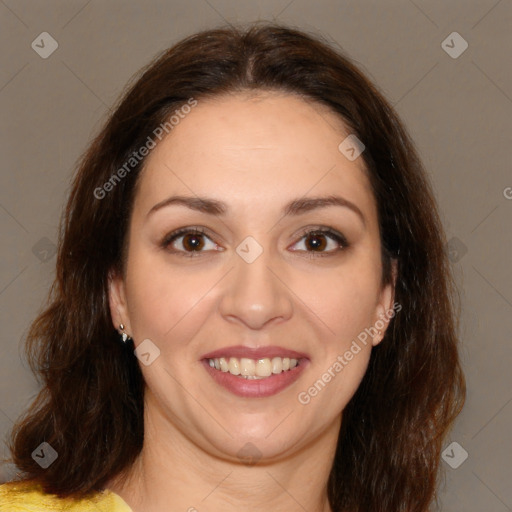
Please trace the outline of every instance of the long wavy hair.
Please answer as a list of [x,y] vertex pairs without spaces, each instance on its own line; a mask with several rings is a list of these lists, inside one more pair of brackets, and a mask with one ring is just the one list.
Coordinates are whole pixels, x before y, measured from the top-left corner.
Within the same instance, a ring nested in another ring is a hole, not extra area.
[[[81,497],[102,489],[110,479],[129,467],[141,451],[144,433],[143,411],[144,381],[136,357],[122,345],[111,321],[108,297],[109,272],[124,270],[127,228],[143,158],[110,187],[105,186],[157,128],[188,102],[241,91],[274,90],[288,92],[329,107],[366,146],[362,156],[377,204],[380,229],[384,283],[391,281],[392,261],[397,263],[395,299],[403,309],[393,318],[382,342],[372,350],[368,368],[360,387],[345,408],[335,457],[327,485],[332,511],[363,512],[425,512],[436,497],[439,480],[442,443],[462,407],[465,395],[465,383],[458,356],[458,302],[445,247],[445,236],[432,190],[413,142],[391,105],[349,58],[334,50],[324,39],[284,26],[265,23],[209,30],[190,36],[161,54],[136,76],[80,162],[61,223],[55,280],[44,309],[31,326],[26,345],[28,359],[42,386],[40,393],[12,430],[9,445],[21,479],[38,481],[45,491],[63,497]],[[59,453],[55,462],[43,470],[30,455],[45,440]],[[96,191],[109,188],[104,198]]]

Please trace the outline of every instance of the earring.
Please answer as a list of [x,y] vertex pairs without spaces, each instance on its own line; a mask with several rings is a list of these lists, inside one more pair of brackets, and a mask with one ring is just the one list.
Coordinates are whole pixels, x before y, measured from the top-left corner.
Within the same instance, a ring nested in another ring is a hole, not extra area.
[[125,327],[124,324],[120,324],[119,327],[119,328],[121,331],[120,335],[121,339],[122,342],[126,344],[128,342],[132,340],[132,339],[129,335],[124,332]]

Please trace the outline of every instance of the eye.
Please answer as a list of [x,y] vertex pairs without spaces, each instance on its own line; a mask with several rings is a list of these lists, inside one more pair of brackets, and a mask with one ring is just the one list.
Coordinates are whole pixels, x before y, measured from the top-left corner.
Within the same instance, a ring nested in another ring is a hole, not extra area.
[[[220,247],[208,237],[205,231],[199,228],[182,228],[167,235],[164,239],[161,244],[162,247],[174,253],[179,253],[184,256],[193,257],[209,250],[215,250]],[[210,247],[208,247],[208,240],[210,243]]]
[[345,248],[349,245],[345,237],[340,233],[330,228],[317,228],[304,232],[300,241],[294,245],[300,247],[291,250],[312,253],[311,257],[320,256],[325,256],[332,255]]

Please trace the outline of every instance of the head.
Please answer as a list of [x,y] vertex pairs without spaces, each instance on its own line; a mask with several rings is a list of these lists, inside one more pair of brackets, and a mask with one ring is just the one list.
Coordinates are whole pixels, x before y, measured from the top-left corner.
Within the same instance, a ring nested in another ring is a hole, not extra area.
[[[340,433],[328,484],[331,505],[349,510],[424,510],[434,495],[442,439],[462,405],[464,385],[457,354],[451,281],[444,246],[444,235],[428,180],[407,132],[383,96],[351,62],[319,40],[285,27],[264,25],[245,30],[221,29],[200,33],[177,44],[148,66],[123,98],[83,158],[73,186],[63,222],[55,283],[47,310],[34,322],[28,346],[43,342],[32,363],[43,379],[44,388],[27,417],[14,429],[13,459],[28,476],[39,478],[50,491],[66,495],[94,491],[134,462],[142,447],[145,417],[163,418],[203,450],[236,463],[241,449],[250,442],[268,462],[292,455],[333,427]],[[266,398],[245,398],[213,385],[205,366],[208,354],[235,345],[254,347],[273,345],[300,353],[298,381]],[[60,453],[56,462],[41,474],[29,455],[45,439]],[[132,350],[147,339],[158,355],[148,367],[135,357]],[[128,347],[119,342],[119,324],[134,340]],[[286,428],[268,434],[290,410]],[[88,440],[76,435],[77,424]]]

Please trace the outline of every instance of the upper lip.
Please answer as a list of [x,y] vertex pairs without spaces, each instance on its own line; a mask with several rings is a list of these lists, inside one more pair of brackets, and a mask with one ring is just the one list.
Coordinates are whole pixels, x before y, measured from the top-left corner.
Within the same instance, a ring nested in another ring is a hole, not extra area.
[[212,359],[224,357],[227,358],[232,357],[254,359],[256,360],[266,358],[281,357],[285,357],[297,359],[308,358],[306,354],[289,349],[277,346],[270,346],[250,347],[241,345],[237,345],[218,349],[203,355],[201,359]]

